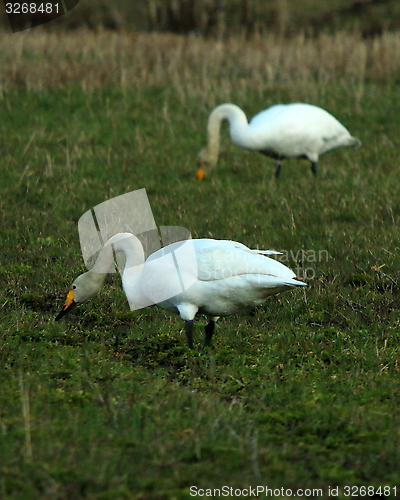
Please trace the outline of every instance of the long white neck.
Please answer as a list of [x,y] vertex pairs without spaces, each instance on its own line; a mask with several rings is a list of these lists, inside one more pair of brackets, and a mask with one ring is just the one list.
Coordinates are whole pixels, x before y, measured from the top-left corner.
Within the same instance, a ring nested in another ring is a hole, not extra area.
[[217,162],[220,148],[220,130],[222,121],[226,119],[229,123],[230,131],[230,135],[233,142],[237,143],[238,139],[243,136],[248,125],[248,121],[246,116],[242,109],[234,104],[227,103],[218,106],[212,111],[209,117],[207,127],[207,147],[199,153],[198,160],[198,166],[202,168],[207,172],[213,168],[214,168]]
[[121,252],[125,255],[125,263],[122,268],[121,272],[123,288],[129,300],[128,294],[134,287],[141,273],[145,259],[142,244],[132,233],[118,233],[108,240],[99,254],[94,267],[87,274],[92,273],[92,280],[98,281],[101,287],[107,273],[112,272],[114,264],[114,257],[118,257],[118,253]]
[[144,254],[142,245],[138,238],[131,233],[117,233],[107,241],[100,252],[94,265],[91,271],[98,273],[108,273],[113,266],[114,253],[123,252],[125,255],[126,260],[125,269],[144,262]]
[[207,149],[210,155],[214,155],[218,159],[220,140],[220,130],[222,121],[226,119],[229,123],[231,139],[235,142],[236,137],[240,136],[248,125],[248,121],[246,116],[242,109],[236,105],[228,103],[227,104],[223,104],[215,108],[209,116],[207,127]]
[[135,296],[135,290],[143,268],[144,262],[144,255],[143,248],[139,240],[132,233],[118,233],[108,240],[100,252],[92,269],[78,277],[74,282],[72,288],[74,295],[74,301],[79,304],[91,298],[98,293],[103,284],[108,273],[115,271],[114,264],[114,257],[118,260],[121,252],[125,254],[125,261],[123,265],[118,267],[122,268],[122,280],[125,293],[129,301]]

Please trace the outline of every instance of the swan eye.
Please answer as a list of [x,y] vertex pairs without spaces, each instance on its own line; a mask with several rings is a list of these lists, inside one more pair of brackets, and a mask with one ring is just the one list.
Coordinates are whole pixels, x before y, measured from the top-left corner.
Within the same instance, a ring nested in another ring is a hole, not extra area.
[[76,285],[72,285],[72,289],[75,290],[77,288]]

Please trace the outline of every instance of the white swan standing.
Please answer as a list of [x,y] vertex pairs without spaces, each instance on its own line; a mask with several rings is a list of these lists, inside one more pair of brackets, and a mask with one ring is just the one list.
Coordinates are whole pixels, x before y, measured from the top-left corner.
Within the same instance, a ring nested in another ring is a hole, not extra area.
[[[118,233],[109,240],[101,251],[93,268],[80,276],[74,281],[66,299],[64,306],[55,319],[58,320],[76,305],[93,297],[103,285],[108,270],[113,261],[113,252],[123,252],[127,258],[122,274],[122,286],[132,309],[155,303],[160,307],[172,312],[179,313],[185,324],[188,347],[193,349],[193,321],[197,313],[208,315],[209,321],[205,329],[205,347],[210,345],[215,323],[219,316],[227,316],[258,305],[264,302],[268,296],[299,286],[307,284],[297,280],[295,274],[283,264],[265,256],[279,252],[248,249],[244,244],[226,240],[197,239],[174,243],[155,252],[145,262],[141,242],[132,233]],[[166,258],[174,255],[174,264],[166,264]],[[174,289],[177,283],[177,273],[181,285],[179,290]]]
[[281,168],[281,160],[288,158],[307,158],[311,163],[312,172],[316,175],[319,155],[337,148],[351,146],[360,146],[361,142],[350,134],[348,130],[333,116],[325,110],[317,106],[303,103],[281,104],[275,105],[259,113],[248,122],[246,115],[241,108],[234,104],[227,103],[218,106],[212,111],[209,117],[207,127],[207,147],[199,153],[197,161],[197,177],[200,181],[214,168],[218,160],[220,140],[220,127],[223,119],[229,122],[231,140],[238,146],[247,150],[258,151],[274,159],[276,163],[275,177],[279,176]]

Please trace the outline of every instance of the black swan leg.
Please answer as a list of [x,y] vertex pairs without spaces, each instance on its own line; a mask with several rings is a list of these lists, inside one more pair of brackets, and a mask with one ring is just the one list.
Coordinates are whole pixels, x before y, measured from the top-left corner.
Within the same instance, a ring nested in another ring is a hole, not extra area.
[[187,344],[189,349],[193,349],[193,327],[194,321],[192,320],[189,320],[185,321],[185,330],[187,338]]
[[209,347],[211,344],[212,337],[214,333],[215,327],[215,322],[214,320],[210,320],[208,324],[206,325],[205,330],[205,340],[203,348],[205,347]]
[[314,175],[314,177],[317,173],[318,167],[318,162],[311,162],[311,170]]

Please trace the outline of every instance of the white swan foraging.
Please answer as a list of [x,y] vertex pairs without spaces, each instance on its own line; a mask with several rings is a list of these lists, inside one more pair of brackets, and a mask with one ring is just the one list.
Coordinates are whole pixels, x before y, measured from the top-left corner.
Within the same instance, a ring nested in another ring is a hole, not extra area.
[[142,244],[132,233],[119,233],[110,238],[99,254],[93,269],[79,276],[73,283],[64,306],[55,319],[58,320],[76,305],[93,297],[100,289],[113,261],[113,252],[124,252],[126,260],[122,274],[122,285],[132,310],[155,303],[160,307],[179,314],[184,321],[188,347],[193,349],[193,321],[197,313],[205,314],[209,319],[205,332],[204,346],[210,346],[215,324],[219,316],[227,316],[258,305],[264,302],[268,296],[306,284],[297,280],[295,274],[283,264],[266,256],[279,252],[260,250],[252,250],[240,243],[226,240],[197,239],[174,243],[154,252],[145,262]]
[[248,122],[246,115],[241,108],[234,104],[227,103],[217,106],[210,114],[207,126],[207,147],[199,153],[197,161],[197,177],[200,181],[216,166],[219,154],[220,138],[220,127],[223,120],[228,120],[230,129],[230,135],[233,143],[242,148],[253,151],[258,151],[274,159],[276,164],[275,177],[279,176],[281,168],[281,161],[286,158],[307,158],[311,163],[312,172],[316,175],[319,155],[337,148],[351,146],[360,146],[361,142],[350,134],[348,130],[333,116],[325,110],[317,106],[303,103],[281,104],[275,105],[259,113]]

